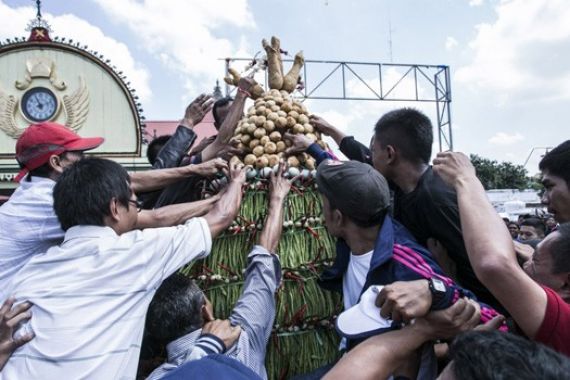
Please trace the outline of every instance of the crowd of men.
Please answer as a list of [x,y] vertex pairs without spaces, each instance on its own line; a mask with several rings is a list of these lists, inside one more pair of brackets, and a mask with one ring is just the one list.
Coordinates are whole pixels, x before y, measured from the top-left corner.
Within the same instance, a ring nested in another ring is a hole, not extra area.
[[[211,254],[212,239],[222,233],[238,215],[248,168],[226,161],[237,150],[231,139],[254,81],[242,77],[235,98],[215,102],[204,94],[189,105],[173,137],[152,143],[148,154],[153,170],[130,173],[114,161],[82,155],[104,143],[102,138],[83,138],[61,125],[47,122],[29,126],[16,143],[16,157],[22,168],[20,185],[0,211],[0,379],[71,378],[136,379],[143,335],[166,347],[166,361],[147,375],[149,379],[266,379],[265,350],[275,318],[275,294],[282,277],[277,247],[282,233],[284,200],[297,178],[288,178],[282,161],[270,176],[266,220],[251,252],[230,252],[236,255],[247,255],[243,292],[229,316],[215,316],[210,302],[196,283],[176,272],[180,267]],[[286,154],[308,153],[318,161],[316,180],[322,199],[326,230],[338,240],[334,264],[321,275],[320,286],[343,295],[344,311],[337,320],[337,331],[342,338],[337,361],[297,377],[301,379],[375,379],[394,378],[447,379],[570,379],[570,139],[546,154],[539,164],[544,188],[542,199],[552,219],[524,217],[514,225],[502,220],[489,201],[470,161],[463,153],[438,153],[431,164],[433,138],[431,121],[418,110],[405,108],[385,113],[376,124],[368,147],[317,116],[310,118],[315,129],[333,139],[348,160],[342,161],[303,135],[285,135],[290,142]],[[193,129],[212,108],[219,134],[194,146],[196,135]],[[201,200],[201,182],[221,173],[228,177],[227,186],[215,196]]]

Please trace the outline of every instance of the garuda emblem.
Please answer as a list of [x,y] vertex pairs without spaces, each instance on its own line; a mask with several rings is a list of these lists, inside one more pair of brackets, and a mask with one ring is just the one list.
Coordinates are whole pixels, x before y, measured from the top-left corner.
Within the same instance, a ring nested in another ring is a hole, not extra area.
[[[51,59],[44,57],[29,59],[26,63],[26,73],[23,80],[15,80],[15,87],[22,92],[20,96],[9,94],[0,88],[0,129],[13,138],[17,139],[26,129],[23,125],[19,128],[17,119],[24,118],[25,124],[36,123],[54,120],[60,113],[62,108],[65,115],[65,125],[69,128],[76,131],[82,127],[86,121],[89,109],[89,93],[84,78],[80,76],[78,88],[69,95],[65,95],[60,99],[56,92],[67,90],[67,84],[56,76],[55,64]],[[50,86],[31,86],[35,78],[45,78],[49,79]]]

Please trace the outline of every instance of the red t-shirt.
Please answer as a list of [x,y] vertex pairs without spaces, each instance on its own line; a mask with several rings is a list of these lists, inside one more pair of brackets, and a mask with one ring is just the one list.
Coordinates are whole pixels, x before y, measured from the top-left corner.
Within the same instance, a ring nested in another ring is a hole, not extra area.
[[536,336],[535,341],[542,343],[563,354],[570,357],[570,304],[568,304],[553,290],[543,286],[547,296],[547,306],[545,316]]

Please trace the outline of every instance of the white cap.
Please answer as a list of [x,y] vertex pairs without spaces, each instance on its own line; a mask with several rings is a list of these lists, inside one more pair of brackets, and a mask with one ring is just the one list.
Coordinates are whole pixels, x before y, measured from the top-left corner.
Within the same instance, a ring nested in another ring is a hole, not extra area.
[[375,305],[375,301],[383,286],[379,285],[372,285],[362,295],[359,303],[340,314],[336,322],[336,328],[341,335],[350,338],[363,336],[371,332],[384,329],[390,329],[392,325],[392,321],[381,317],[380,312],[380,308]]

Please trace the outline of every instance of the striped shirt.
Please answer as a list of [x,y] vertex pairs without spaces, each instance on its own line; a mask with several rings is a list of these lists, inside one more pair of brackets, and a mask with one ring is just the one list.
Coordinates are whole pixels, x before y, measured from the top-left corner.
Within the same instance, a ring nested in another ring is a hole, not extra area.
[[[252,370],[264,379],[268,379],[264,363],[267,344],[270,336],[275,316],[275,293],[281,281],[281,269],[278,257],[269,253],[266,249],[258,245],[249,253],[244,287],[241,295],[230,315],[229,319],[232,325],[241,325],[242,331],[238,340],[225,354],[230,357],[237,360]],[[171,373],[184,363],[193,360],[199,359],[207,354],[216,353],[221,353],[212,340],[200,338],[201,328],[170,342],[167,346],[167,362],[151,373],[147,380],[157,380]]]
[[131,379],[135,378],[147,308],[156,290],[163,280],[187,262],[207,256],[211,248],[211,234],[207,223],[202,217],[188,220],[183,226],[130,231],[119,236],[110,227],[88,226],[74,226],[66,232],[64,242],[42,254],[35,255],[15,276],[9,290],[19,302],[28,301],[32,303],[33,318],[21,329],[34,331],[36,338],[16,351],[0,374],[0,379]]

